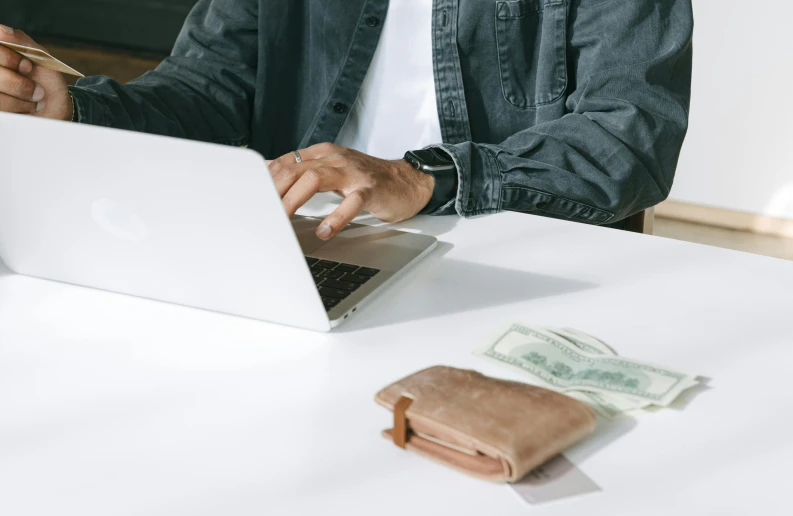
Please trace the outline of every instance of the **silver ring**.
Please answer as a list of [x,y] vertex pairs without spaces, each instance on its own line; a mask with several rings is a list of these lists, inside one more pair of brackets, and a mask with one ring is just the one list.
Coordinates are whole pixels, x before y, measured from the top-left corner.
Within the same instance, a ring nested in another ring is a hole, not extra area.
[[295,157],[296,161],[296,163],[302,163],[302,158],[299,152],[300,151],[295,150],[293,153]]

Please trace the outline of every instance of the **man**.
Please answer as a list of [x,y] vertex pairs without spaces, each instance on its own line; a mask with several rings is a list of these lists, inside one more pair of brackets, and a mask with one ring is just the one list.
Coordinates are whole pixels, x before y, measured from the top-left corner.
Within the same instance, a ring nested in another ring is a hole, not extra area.
[[[87,78],[69,90],[60,75],[38,67],[0,47],[0,110],[232,145],[247,145],[268,157],[282,156],[270,164],[274,180],[290,216],[317,192],[334,191],[345,199],[317,230],[319,238],[331,239],[363,209],[390,223],[422,213],[472,216],[505,210],[534,213],[603,225],[616,225],[624,218],[662,201],[669,193],[687,125],[691,75],[693,18],[689,0],[198,0],[171,54],[156,70],[124,86],[105,77]],[[0,39],[25,45],[36,45],[25,33],[3,26]],[[392,160],[410,151],[406,160]]]

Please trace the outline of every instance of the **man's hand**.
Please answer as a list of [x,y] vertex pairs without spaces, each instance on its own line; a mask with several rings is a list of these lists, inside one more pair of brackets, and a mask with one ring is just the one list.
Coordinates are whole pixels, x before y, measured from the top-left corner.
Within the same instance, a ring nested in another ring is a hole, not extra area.
[[[29,59],[23,57],[7,48],[0,46],[0,112],[19,113],[54,119],[71,120],[73,116],[73,107],[68,92],[67,83],[60,73],[34,65]],[[0,40],[30,47],[46,50],[21,31],[0,25]]]
[[297,210],[319,192],[335,192],[345,198],[338,208],[321,223],[316,234],[320,239],[327,240],[335,236],[363,210],[386,222],[397,222],[411,218],[420,212],[430,201],[434,186],[434,178],[414,168],[404,160],[387,161],[375,158],[362,153],[327,143],[323,143],[299,151],[303,162],[298,164],[292,152],[269,163],[274,181],[289,217],[293,216]]

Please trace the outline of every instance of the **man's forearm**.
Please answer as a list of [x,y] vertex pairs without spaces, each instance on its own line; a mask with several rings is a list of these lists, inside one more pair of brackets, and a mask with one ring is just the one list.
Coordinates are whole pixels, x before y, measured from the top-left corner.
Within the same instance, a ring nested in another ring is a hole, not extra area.
[[[570,82],[578,87],[567,99],[568,115],[521,131],[500,144],[478,144],[473,142],[440,145],[454,160],[460,172],[461,184],[455,208],[460,215],[471,216],[497,212],[501,210],[532,212],[597,224],[615,221],[660,202],[668,195],[687,128],[691,78],[693,21],[690,0],[667,0],[665,9],[658,9],[656,0],[633,0],[629,2],[609,2],[571,16],[578,24],[611,23],[615,26],[601,27],[601,39],[572,39],[572,55],[578,57],[568,68],[579,73]],[[639,44],[627,45],[640,32],[643,36]],[[643,20],[638,26],[620,23],[625,20]]]
[[92,77],[78,81],[77,86],[71,88],[79,121],[85,123],[232,145],[245,145],[249,137],[251,113],[255,88],[257,2],[250,0],[201,0],[190,14],[170,56],[154,71],[125,85],[106,77]]

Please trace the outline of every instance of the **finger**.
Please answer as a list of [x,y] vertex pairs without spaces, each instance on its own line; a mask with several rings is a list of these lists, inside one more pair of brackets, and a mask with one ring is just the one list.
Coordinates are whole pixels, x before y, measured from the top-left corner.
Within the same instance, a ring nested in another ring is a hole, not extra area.
[[[307,161],[320,159],[336,152],[342,148],[329,143],[320,143],[298,151],[303,162]],[[268,163],[272,175],[274,176],[285,166],[293,165],[297,163],[297,158],[294,150]]]
[[18,29],[14,29],[0,24],[0,41],[4,41],[39,49],[46,51],[46,49],[37,43],[23,31]]
[[20,74],[27,77],[33,72],[34,68],[33,62],[26,58],[22,58],[20,64],[17,69]]
[[273,180],[279,195],[283,198],[287,193],[301,178],[308,170],[314,170],[325,169],[327,164],[322,161],[313,160],[300,163],[296,163],[283,167],[273,176]]
[[32,62],[19,54],[5,47],[0,47],[0,67],[6,68],[11,70],[20,72],[23,75],[27,75],[32,71],[33,67]]
[[300,151],[301,155],[305,161],[305,159],[319,159],[335,153],[342,149],[342,148],[330,143],[326,142],[313,145],[305,149]]
[[364,195],[359,191],[354,191],[345,198],[336,210],[321,223],[316,232],[317,237],[323,240],[328,240],[334,237],[356,218],[363,208],[365,203]]
[[285,167],[292,165],[299,164],[295,152],[300,153],[301,162],[311,161],[318,158],[319,156],[313,154],[309,148],[297,151],[293,151],[282,156],[272,161],[269,165],[271,173],[274,178]]
[[291,165],[296,163],[296,158],[293,153],[289,153],[268,162],[267,164],[270,170],[271,176],[275,177],[281,170],[285,166]]
[[8,95],[0,93],[0,112],[27,114],[32,114],[37,112],[37,104],[32,102],[24,101]]
[[289,217],[292,217],[298,209],[311,199],[314,195],[320,192],[332,191],[340,187],[343,175],[336,169],[325,167],[307,170],[294,184],[283,197],[283,205]]
[[44,98],[45,92],[43,88],[32,80],[17,73],[7,68],[0,68],[0,92],[24,101],[39,102]]

